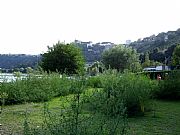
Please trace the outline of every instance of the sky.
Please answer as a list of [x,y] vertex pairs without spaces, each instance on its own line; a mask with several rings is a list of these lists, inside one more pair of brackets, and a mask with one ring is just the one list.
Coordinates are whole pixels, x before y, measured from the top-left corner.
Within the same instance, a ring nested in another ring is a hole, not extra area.
[[83,41],[104,42],[102,41],[112,42],[118,44],[125,43],[126,40],[130,40],[134,41],[146,37],[163,32],[177,30],[180,26],[180,19],[179,10],[180,0],[0,0],[0,54],[40,54],[47,51],[47,46],[51,46],[59,41],[68,43],[74,41],[75,39]]

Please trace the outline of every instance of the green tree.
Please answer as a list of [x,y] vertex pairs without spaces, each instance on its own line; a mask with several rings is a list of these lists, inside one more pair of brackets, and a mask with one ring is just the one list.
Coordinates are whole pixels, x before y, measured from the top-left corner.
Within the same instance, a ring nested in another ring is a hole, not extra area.
[[180,45],[179,46],[178,44],[174,50],[172,59],[173,65],[173,66],[177,66],[180,65]]
[[145,59],[143,64],[142,62],[142,66],[143,68],[146,67],[150,66],[151,62],[149,58],[149,53],[145,53]]
[[131,71],[135,72],[139,70],[140,70],[141,67],[139,61],[139,57],[137,53],[134,49],[122,46],[123,45],[118,45],[108,50],[104,51],[102,55],[103,63],[104,64],[106,68],[110,68],[109,67],[113,69],[116,69],[121,72],[125,70],[123,69],[129,69]]
[[71,74],[83,72],[84,66],[84,58],[83,58],[81,50],[75,46],[76,45],[72,43],[70,44],[66,44],[58,42],[52,47],[48,47],[48,51],[46,53],[42,54],[42,59],[41,66],[43,69],[44,70],[48,72],[50,71],[53,72],[57,72]]

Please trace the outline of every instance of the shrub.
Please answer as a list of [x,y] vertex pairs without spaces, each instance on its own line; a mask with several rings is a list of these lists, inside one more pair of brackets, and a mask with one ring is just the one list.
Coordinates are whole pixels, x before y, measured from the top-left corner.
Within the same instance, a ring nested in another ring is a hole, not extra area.
[[[32,124],[28,122],[27,116],[25,119],[24,126],[24,133],[28,135],[30,134],[33,135],[86,135],[107,135],[111,134],[114,135],[119,134],[123,135],[126,134],[127,130],[127,117],[125,117],[124,113],[120,114],[118,118],[117,119],[113,118],[106,117],[105,115],[99,115],[94,109],[94,113],[90,113],[84,112],[83,108],[84,104],[84,98],[83,94],[78,93],[78,91],[81,92],[85,88],[82,80],[79,81],[72,85],[76,86],[73,88],[76,92],[76,94],[71,95],[71,98],[67,100],[68,104],[68,107],[67,105],[63,107],[62,108],[62,104],[59,111],[58,109],[58,114],[48,109],[47,103],[44,104],[44,111],[43,116],[44,120],[41,126],[36,127],[30,125]],[[124,109],[122,105],[122,110]],[[65,102],[62,103],[66,104]]]
[[87,80],[87,86],[94,88],[102,88],[102,84],[101,80],[102,80],[101,76],[91,76],[93,77],[89,77]]
[[102,84],[103,86],[103,90],[94,93],[90,100],[91,100],[93,109],[95,109],[106,114],[114,116],[120,113],[119,109],[122,104],[123,104],[126,109],[128,116],[141,115],[143,115],[147,110],[151,109],[150,100],[152,96],[152,92],[155,88],[157,85],[151,80],[144,76],[140,75],[132,74],[130,73],[120,74],[116,72],[110,71],[110,72],[103,75],[104,80],[103,78]]
[[68,80],[66,76],[59,77],[61,76],[58,74],[48,74],[50,75],[45,74],[38,76],[30,74],[27,78],[22,79],[18,78],[15,81],[11,82],[5,82],[1,83],[0,87],[0,91],[3,92],[7,93],[8,97],[6,100],[6,104],[13,104],[27,102],[38,102],[50,100],[51,98],[62,95],[66,95],[70,94],[71,81],[69,78]]
[[156,92],[155,90],[155,96],[160,99],[175,100],[180,100],[180,71],[176,70],[178,71],[171,71],[165,80],[163,80],[159,81],[159,88]]

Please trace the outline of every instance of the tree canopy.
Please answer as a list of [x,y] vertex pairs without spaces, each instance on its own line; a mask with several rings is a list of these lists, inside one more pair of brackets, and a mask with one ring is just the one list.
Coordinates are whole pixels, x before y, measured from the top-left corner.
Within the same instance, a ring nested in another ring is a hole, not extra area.
[[82,55],[81,50],[74,45],[73,43],[69,44],[66,44],[58,42],[52,47],[48,47],[48,51],[46,53],[42,54],[42,61],[41,66],[43,69],[44,70],[48,72],[50,71],[53,72],[57,72],[71,74],[82,72],[84,68],[84,59]]
[[178,45],[177,45],[175,49],[174,49],[172,61],[174,66],[180,66],[180,44]]
[[146,51],[144,61],[142,64],[143,69],[145,67],[146,67],[150,66],[151,62],[149,59],[149,55]]
[[122,45],[118,45],[110,49],[103,52],[102,56],[103,62],[107,69],[108,68],[117,69],[119,71],[123,71],[124,69],[128,69],[134,72],[138,71],[140,68],[139,58],[137,53],[134,49],[126,47],[125,47]]

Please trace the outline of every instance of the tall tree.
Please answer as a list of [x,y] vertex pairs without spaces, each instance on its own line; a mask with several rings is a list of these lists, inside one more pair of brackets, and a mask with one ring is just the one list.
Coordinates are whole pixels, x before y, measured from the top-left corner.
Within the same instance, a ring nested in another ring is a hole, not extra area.
[[128,69],[134,72],[139,70],[140,68],[139,58],[136,52],[136,51],[131,48],[128,48],[121,45],[118,45],[108,50],[104,51],[102,55],[103,63],[106,67],[107,68],[117,69],[119,71],[123,71],[124,69]]
[[78,48],[73,44],[66,44],[58,42],[52,47],[48,47],[48,51],[46,53],[42,54],[42,61],[41,66],[45,71],[49,72],[49,71],[53,72],[57,72],[71,74],[82,72],[84,68],[84,59],[81,52],[79,48]]
[[174,66],[180,66],[180,43],[179,46],[178,44],[174,50],[172,59],[173,65]]
[[149,58],[149,53],[146,52],[145,55],[144,63],[142,63],[142,67],[146,67],[150,66],[151,62]]

